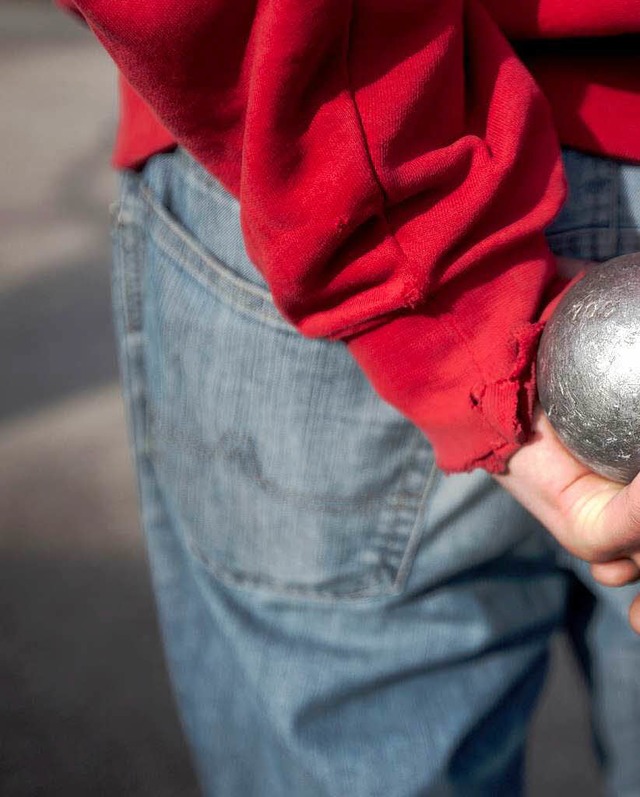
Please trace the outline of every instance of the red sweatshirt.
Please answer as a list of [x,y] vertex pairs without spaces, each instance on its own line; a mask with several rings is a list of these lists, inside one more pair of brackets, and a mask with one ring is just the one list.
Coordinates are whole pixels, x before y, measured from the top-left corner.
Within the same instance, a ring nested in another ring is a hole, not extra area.
[[567,189],[558,145],[640,162],[640,0],[359,0],[60,0],[78,8],[123,73],[122,114],[114,161],[120,167],[137,166],[153,153],[178,143],[189,151],[239,199],[247,252],[268,283],[279,311],[305,336],[343,340],[379,395],[421,428],[434,447],[438,464],[448,472],[475,468],[502,471],[509,456],[527,439],[535,391],[533,365],[543,310],[561,287],[544,233],[565,199]]

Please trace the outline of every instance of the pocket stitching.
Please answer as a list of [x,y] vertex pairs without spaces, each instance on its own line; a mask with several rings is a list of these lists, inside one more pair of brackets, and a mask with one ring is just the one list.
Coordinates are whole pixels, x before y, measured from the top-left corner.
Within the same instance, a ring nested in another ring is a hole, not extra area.
[[398,592],[402,590],[409,576],[416,558],[417,552],[424,534],[426,517],[429,506],[428,500],[432,493],[437,474],[440,472],[434,459],[433,460],[416,513],[415,521],[408,537],[401,561],[398,567],[393,586]]
[[[401,500],[407,497],[401,489],[397,494],[398,504],[413,514],[413,522],[408,524],[401,533],[392,534],[401,545],[400,555],[369,564],[364,571],[338,589],[318,584],[302,585],[279,580],[264,574],[254,574],[236,570],[217,560],[212,560],[192,535],[186,535],[185,540],[190,551],[208,572],[229,584],[254,587],[276,596],[306,597],[311,600],[328,602],[340,600],[374,600],[392,596],[400,592],[412,567],[422,534],[422,519],[427,500],[432,491],[436,468],[434,463],[423,484],[423,488],[411,501]],[[227,273],[224,263],[199,245],[170,213],[157,203],[147,187],[141,186],[144,201],[155,220],[147,227],[156,244],[171,260],[170,265],[182,271],[209,290],[221,279],[234,286],[234,292],[214,291],[215,297],[270,325],[290,333],[297,331],[280,317],[273,319],[255,312],[254,308],[243,307],[234,301],[236,286],[251,302],[262,301],[277,311],[271,300],[265,299],[264,290],[258,286],[248,285],[232,273]],[[341,511],[334,498],[332,510]],[[371,502],[386,504],[387,500],[375,500]],[[179,252],[183,245],[187,252]]]
[[[205,288],[213,292],[216,297],[240,311],[273,327],[290,334],[300,334],[294,326],[285,320],[278,310],[269,292],[235,275],[221,260],[201,246],[179,223],[167,210],[157,203],[147,186],[141,185],[141,193],[148,208],[163,226],[158,230],[159,224],[151,224],[149,232],[155,242],[172,261],[174,265],[189,275]],[[174,235],[187,250],[187,257],[183,257],[167,239],[167,232]],[[261,303],[266,312],[258,310],[254,307],[256,301]],[[231,285],[231,289],[225,289],[221,282]]]
[[[379,506],[383,506],[387,500],[393,500],[393,496],[389,499],[376,493],[370,492],[360,496],[356,499],[350,497],[342,496],[331,498],[325,495],[315,495],[291,490],[275,489],[269,486],[268,479],[244,473],[245,477],[261,487],[271,496],[294,504],[303,507],[307,507],[311,504],[317,504],[321,511],[330,514],[343,514],[349,511],[354,507],[363,508]],[[186,446],[192,455],[203,460],[210,460],[214,454],[185,435],[181,435],[170,429],[165,425],[161,425],[150,410],[149,415],[149,429],[150,439],[164,442],[170,444],[175,443]],[[162,456],[156,444],[152,447],[158,457]],[[395,506],[406,506],[400,499]],[[403,478],[404,474],[400,474],[399,481]],[[402,498],[400,490],[397,495]]]
[[[422,472],[421,459],[418,453],[420,441],[426,442],[420,431],[415,426],[415,436],[410,448],[397,491],[380,500],[380,505],[396,512],[399,508],[412,513],[413,519],[404,532],[393,531],[394,540],[401,546],[400,556],[388,547],[388,538],[379,530],[373,534],[371,544],[378,538],[378,544],[384,546],[386,553],[382,560],[354,578],[341,591],[315,584],[306,586],[296,585],[262,573],[253,574],[242,570],[237,570],[216,559],[212,559],[193,534],[185,531],[184,539],[188,548],[205,569],[222,582],[242,588],[253,588],[275,596],[305,597],[317,601],[337,601],[367,599],[379,599],[400,594],[412,569],[420,543],[424,535],[425,517],[430,505],[428,499],[432,494],[439,469],[433,460],[419,493],[406,493],[405,482],[414,467]],[[150,431],[151,408],[147,406],[145,428]],[[147,453],[151,461],[158,455],[153,445]],[[344,510],[335,507],[329,514],[339,513]],[[384,511],[378,522],[384,524]],[[161,477],[156,469],[156,479]],[[412,495],[415,500],[407,500]],[[320,511],[327,512],[325,507]]]
[[[372,566],[345,585],[344,590],[338,590],[316,584],[303,586],[276,578],[268,574],[260,573],[253,574],[244,570],[237,570],[209,556],[194,534],[184,530],[182,537],[188,549],[207,572],[224,584],[228,584],[241,588],[252,588],[276,597],[300,597],[321,602],[326,602],[365,599],[379,599],[397,594],[401,591],[404,578],[400,580],[399,575],[407,557],[408,548],[418,548],[409,544],[414,537],[421,538],[422,532],[418,527],[419,534],[416,535],[416,526],[421,513],[417,510],[416,517],[409,533],[402,539],[404,544],[400,565],[394,569],[392,578],[388,578],[390,560],[386,559]],[[409,563],[405,566],[408,571],[415,557],[412,549]],[[426,496],[431,491],[432,480],[428,477]],[[163,485],[163,480],[154,467],[156,479]],[[153,449],[146,452],[151,462],[154,458]],[[149,409],[147,406],[145,428],[148,428]],[[421,495],[420,508],[426,497]]]
[[[367,586],[350,590],[340,591],[314,586],[296,586],[262,575],[253,576],[247,573],[242,573],[210,559],[197,543],[189,534],[185,536],[187,547],[207,571],[224,583],[229,583],[241,588],[251,587],[263,591],[269,595],[281,597],[304,597],[318,601],[330,602],[363,599],[379,599],[398,594],[400,589],[395,578],[391,583],[384,578],[385,569],[382,564],[371,569],[366,578]],[[387,588],[379,588],[384,584],[388,584]],[[365,575],[360,580],[365,581]]]

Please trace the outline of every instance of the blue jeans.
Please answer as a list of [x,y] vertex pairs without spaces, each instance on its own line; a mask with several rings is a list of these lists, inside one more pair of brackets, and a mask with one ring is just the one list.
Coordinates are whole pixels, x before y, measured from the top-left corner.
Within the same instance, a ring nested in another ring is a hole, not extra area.
[[[522,792],[524,748],[528,724],[547,670],[550,636],[558,629],[568,629],[590,683],[595,741],[611,794],[640,796],[640,641],[627,626],[627,609],[637,586],[609,590],[592,581],[586,564],[572,557],[483,471],[446,477],[436,468],[431,447],[420,431],[376,394],[341,342],[304,338],[278,313],[264,279],[245,255],[236,201],[182,150],[153,157],[140,173],[122,173],[120,202],[114,215],[114,303],[122,375],[138,476],[141,512],[168,663],[183,724],[204,794],[214,797],[410,797],[419,795],[516,796]],[[557,254],[600,260],[640,249],[640,168],[565,150],[570,197],[547,234]]]

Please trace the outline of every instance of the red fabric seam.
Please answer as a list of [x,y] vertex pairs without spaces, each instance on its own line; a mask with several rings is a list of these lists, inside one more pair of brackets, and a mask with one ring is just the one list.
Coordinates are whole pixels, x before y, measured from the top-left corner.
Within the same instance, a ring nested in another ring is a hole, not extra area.
[[[371,150],[368,144],[365,127],[356,98],[349,61],[350,44],[352,39],[352,30],[356,13],[355,9],[357,0],[351,0],[351,11],[347,28],[346,46],[344,56],[345,80],[357,123],[361,136],[361,141],[371,173],[373,180],[381,195],[381,217],[385,224],[388,236],[393,240],[404,262],[403,277],[412,276],[409,267],[409,259],[398,240],[389,219],[388,212],[388,196],[381,179],[376,170]],[[422,292],[414,281],[404,287],[403,298],[407,303],[407,307],[413,307],[422,297]]]

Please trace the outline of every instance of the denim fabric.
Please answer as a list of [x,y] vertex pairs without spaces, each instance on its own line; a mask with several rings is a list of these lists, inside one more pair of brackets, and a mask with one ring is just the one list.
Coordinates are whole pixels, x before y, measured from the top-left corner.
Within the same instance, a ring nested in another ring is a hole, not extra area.
[[[204,794],[213,797],[319,797],[516,796],[522,793],[524,749],[529,720],[545,677],[551,633],[568,629],[592,688],[595,739],[612,795],[640,795],[640,643],[627,626],[626,610],[637,588],[605,589],[592,581],[587,566],[562,551],[551,537],[483,471],[446,477],[435,467],[431,447],[417,428],[377,396],[341,342],[303,338],[277,311],[265,281],[247,257],[242,240],[237,202],[182,150],[153,157],[141,173],[124,172],[113,222],[114,262],[113,296],[123,382],[138,477],[142,519],[168,663],[179,708]],[[564,154],[570,186],[569,200],[547,234],[554,251],[569,256],[602,260],[640,248],[640,169],[567,150]]]

